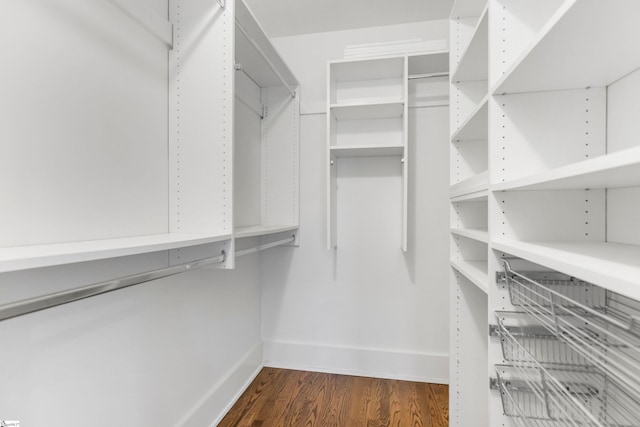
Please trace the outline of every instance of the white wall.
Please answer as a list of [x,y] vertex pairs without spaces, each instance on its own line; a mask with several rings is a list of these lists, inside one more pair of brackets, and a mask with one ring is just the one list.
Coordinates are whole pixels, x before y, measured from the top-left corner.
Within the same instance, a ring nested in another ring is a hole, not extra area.
[[448,37],[448,21],[435,22],[308,35],[274,39],[274,44],[302,84],[301,151],[301,243],[299,248],[278,248],[263,254],[263,332],[265,365],[438,382],[448,382],[448,161],[448,110],[446,106],[411,110],[410,120],[411,180],[409,253],[403,254],[400,248],[401,179],[399,158],[340,159],[338,163],[338,250],[325,250],[325,158],[326,60],[342,58],[345,45],[417,38],[444,39]]

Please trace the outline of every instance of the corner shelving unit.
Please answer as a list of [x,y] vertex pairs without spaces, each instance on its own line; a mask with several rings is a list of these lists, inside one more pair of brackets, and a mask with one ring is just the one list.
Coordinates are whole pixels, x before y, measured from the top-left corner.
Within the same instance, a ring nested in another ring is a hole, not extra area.
[[486,388],[488,359],[488,338],[486,325],[489,282],[488,266],[489,238],[487,210],[489,193],[488,148],[488,35],[489,10],[485,0],[457,0],[454,5],[450,18],[450,38],[452,47],[450,61],[451,74],[450,81],[450,206],[451,247],[450,254],[451,271],[450,364],[450,422],[452,426],[462,427],[471,425],[488,426],[483,420],[488,420],[488,397]]
[[234,182],[233,214],[234,230],[233,235],[236,240],[251,237],[267,236],[295,232],[299,225],[299,111],[300,89],[298,81],[277,53],[251,12],[243,2],[238,0],[236,4],[235,84],[234,125],[234,156],[233,160]]

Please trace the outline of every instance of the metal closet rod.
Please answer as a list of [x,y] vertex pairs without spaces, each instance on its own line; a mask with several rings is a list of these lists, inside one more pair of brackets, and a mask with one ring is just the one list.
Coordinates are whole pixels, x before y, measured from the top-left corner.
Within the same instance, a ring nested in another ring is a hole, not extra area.
[[[176,265],[147,272],[139,273],[115,279],[92,284],[70,290],[61,291],[23,300],[0,306],[0,321],[13,318],[95,296],[109,292],[129,287],[211,265],[222,263],[227,257],[223,250],[220,255]],[[236,256],[241,256],[295,241],[295,234],[292,237],[242,250],[236,252]]]
[[287,82],[264,52],[255,41],[251,38],[246,30],[242,26],[237,20],[235,24],[240,31],[248,40],[251,44],[267,63],[286,89],[291,94],[292,98],[296,98],[296,92]]

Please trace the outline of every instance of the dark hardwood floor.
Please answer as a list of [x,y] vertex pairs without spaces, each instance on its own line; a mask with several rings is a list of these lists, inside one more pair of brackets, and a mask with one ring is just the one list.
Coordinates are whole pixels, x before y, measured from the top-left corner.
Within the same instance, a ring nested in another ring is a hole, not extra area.
[[364,426],[379,427],[383,426],[440,427],[448,426],[448,386],[442,385],[340,375],[269,368],[264,368],[218,426],[225,427],[238,426],[265,427],[276,426],[309,427],[316,426],[355,427]]

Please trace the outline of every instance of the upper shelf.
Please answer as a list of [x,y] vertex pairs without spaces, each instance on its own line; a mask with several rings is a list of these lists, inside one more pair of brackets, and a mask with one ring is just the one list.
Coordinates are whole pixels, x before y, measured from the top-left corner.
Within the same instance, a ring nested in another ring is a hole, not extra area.
[[451,136],[451,141],[478,140],[486,140],[488,137],[488,97],[485,97],[479,104],[478,106]]
[[4,272],[66,264],[104,259],[186,247],[212,243],[230,239],[232,235],[220,235],[169,233],[134,237],[53,244],[14,247],[0,248],[0,273]]
[[462,196],[469,195],[474,193],[478,193],[488,189],[489,175],[487,170],[470,178],[450,186],[450,199],[458,199]]
[[640,247],[635,245],[628,245],[612,243],[569,243],[547,242],[496,241],[492,243],[492,248],[511,255],[526,259],[532,262],[563,273],[567,274],[638,300],[640,299]]
[[365,102],[333,104],[330,107],[332,114],[339,120],[355,120],[374,119],[402,117],[404,110],[404,101],[397,101],[371,102]]
[[451,77],[451,82],[486,80],[488,79],[488,6],[485,7],[474,30],[471,40],[462,54],[459,62]]
[[597,157],[529,176],[491,186],[493,191],[520,190],[553,190],[576,189],[614,188],[640,186],[640,147],[636,147]]
[[640,14],[640,2],[635,0],[602,1],[598,0],[572,0],[563,4],[541,31],[532,44],[520,55],[509,69],[496,83],[491,93],[497,94],[605,86],[617,80],[640,66],[640,57],[628,53],[637,51],[640,37],[640,26],[637,21]]
[[450,16],[451,19],[479,16],[484,8],[486,7],[486,1],[470,0],[455,0]]
[[381,58],[330,61],[329,66],[332,80],[336,82],[361,81],[390,79],[397,78],[401,79],[404,78],[405,70],[404,66],[405,62],[404,57],[394,57],[390,58]]
[[294,231],[300,228],[296,225],[273,225],[269,226],[265,225],[257,225],[253,226],[238,227],[234,229],[234,238],[242,238],[260,236],[279,233],[289,231]]
[[404,146],[400,145],[378,146],[368,146],[360,145],[358,146],[335,146],[330,148],[331,156],[334,157],[360,157],[383,156],[402,156],[404,152]]

